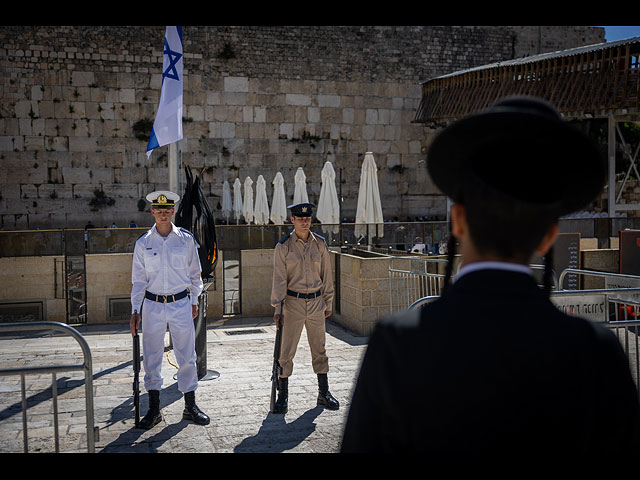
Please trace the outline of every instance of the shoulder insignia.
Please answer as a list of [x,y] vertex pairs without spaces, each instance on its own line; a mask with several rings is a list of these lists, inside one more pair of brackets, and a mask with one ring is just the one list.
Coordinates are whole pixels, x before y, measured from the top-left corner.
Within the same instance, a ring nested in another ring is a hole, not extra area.
[[150,234],[151,230],[152,229],[150,229],[146,231],[141,234],[136,240],[136,242],[142,238],[142,237],[147,236]]
[[290,237],[291,233],[291,231],[284,236],[279,241],[280,244],[284,244]]
[[322,236],[318,234],[312,232],[315,237],[318,237],[316,238],[323,240],[326,244],[326,240],[325,237]]
[[188,235],[193,241],[196,246],[196,248],[200,248],[200,246],[194,234],[188,230],[182,227],[178,227],[180,232]]

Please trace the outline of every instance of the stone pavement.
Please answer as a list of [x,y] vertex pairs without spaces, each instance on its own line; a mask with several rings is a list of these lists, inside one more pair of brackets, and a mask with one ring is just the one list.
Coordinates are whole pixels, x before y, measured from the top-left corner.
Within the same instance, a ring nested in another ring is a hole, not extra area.
[[[269,407],[275,328],[271,318],[237,318],[222,323],[209,321],[207,332],[207,367],[210,373],[220,373],[217,378],[200,381],[196,396],[197,404],[212,420],[208,426],[200,426],[182,419],[183,397],[177,389],[175,360],[168,333],[165,340],[166,356],[163,365],[164,386],[161,395],[163,421],[149,431],[134,428],[132,349],[132,339],[127,324],[93,325],[75,327],[84,337],[91,348],[94,395],[94,420],[99,432],[95,453],[145,453],[150,452],[195,453],[255,453],[278,452],[339,453],[342,434],[355,381],[368,337],[355,336],[335,323],[327,322],[327,351],[330,363],[329,380],[330,391],[342,404],[338,412],[316,407],[317,379],[311,368],[311,357],[304,329],[294,362],[294,371],[289,382],[289,412],[285,415],[270,414]],[[55,332],[40,331],[18,336],[6,333],[0,336],[0,369],[27,366],[82,363],[82,350],[74,338]],[[59,372],[57,376],[59,439],[59,452],[87,452],[84,372]],[[29,452],[55,452],[51,373],[26,375],[27,424]],[[23,452],[20,375],[0,376],[0,453]],[[146,413],[148,402],[142,379],[144,372],[140,374],[141,417]]]

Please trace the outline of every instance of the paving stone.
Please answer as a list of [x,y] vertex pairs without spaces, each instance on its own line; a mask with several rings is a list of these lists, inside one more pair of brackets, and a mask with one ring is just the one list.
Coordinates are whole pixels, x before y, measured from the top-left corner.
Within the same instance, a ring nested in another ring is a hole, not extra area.
[[[304,330],[294,361],[294,371],[289,383],[289,412],[284,416],[269,413],[273,351],[275,330],[270,318],[243,319],[207,328],[207,369],[219,373],[219,378],[200,381],[196,394],[197,405],[212,419],[208,426],[200,426],[182,419],[183,396],[177,389],[175,357],[167,340],[167,354],[162,369],[164,384],[161,394],[162,422],[148,431],[134,428],[132,341],[127,325],[96,325],[76,327],[89,344],[93,363],[94,423],[100,433],[94,447],[96,453],[271,453],[282,452],[315,453],[338,453],[352,391],[366,345],[367,337],[356,336],[336,324],[328,322],[326,347],[330,363],[329,379],[330,391],[341,403],[339,411],[330,411],[316,405],[317,379],[312,370],[310,352]],[[82,355],[76,355],[77,343],[73,338],[56,333],[44,334],[19,336],[5,334],[0,337],[0,364],[5,368],[75,362],[82,363]],[[61,372],[57,374],[59,451],[64,453],[87,452],[86,407],[84,376],[81,372]],[[26,375],[27,425],[29,452],[55,452],[53,404],[50,373]],[[23,433],[20,376],[0,376],[0,453],[23,452]],[[148,407],[148,395],[143,387],[143,370],[140,375],[140,410],[143,417]],[[244,330],[252,332],[259,328],[263,333],[227,335],[225,331]]]

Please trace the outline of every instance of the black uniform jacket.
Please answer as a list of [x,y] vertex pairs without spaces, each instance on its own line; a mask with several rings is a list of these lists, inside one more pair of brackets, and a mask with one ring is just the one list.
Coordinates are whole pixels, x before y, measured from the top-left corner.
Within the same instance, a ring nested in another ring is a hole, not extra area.
[[574,454],[638,451],[640,436],[638,395],[626,357],[617,338],[607,328],[561,312],[547,299],[531,275],[497,270],[482,270],[468,273],[455,282],[444,296],[422,308],[380,321],[371,335],[354,392],[343,436],[342,452],[412,452],[474,454],[547,452],[551,454]]

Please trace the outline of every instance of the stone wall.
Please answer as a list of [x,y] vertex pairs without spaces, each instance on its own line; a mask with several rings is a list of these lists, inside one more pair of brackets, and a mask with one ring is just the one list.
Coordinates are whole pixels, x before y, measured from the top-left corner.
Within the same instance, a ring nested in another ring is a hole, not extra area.
[[[420,99],[420,82],[435,76],[508,58],[605,41],[602,27],[422,26],[319,26],[297,27],[269,26],[186,27],[184,31],[184,139],[179,144],[181,164],[202,172],[204,190],[215,216],[220,217],[223,180],[265,177],[270,203],[273,179],[279,170],[285,177],[287,200],[293,199],[293,177],[298,167],[304,167],[311,202],[318,202],[323,162],[331,160],[337,172],[336,185],[344,198],[343,216],[354,217],[362,158],[367,150],[375,153],[385,218],[444,218],[445,202],[426,174],[424,154],[433,133],[424,126],[411,123]],[[153,122],[159,99],[164,27],[4,26],[0,28],[0,229],[83,227],[89,220],[98,227],[111,225],[126,226],[132,220],[144,227],[153,221],[141,199],[150,191],[168,188],[167,147],[161,147],[146,159],[145,123]]]

